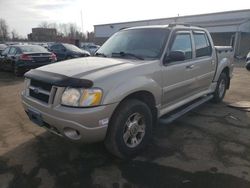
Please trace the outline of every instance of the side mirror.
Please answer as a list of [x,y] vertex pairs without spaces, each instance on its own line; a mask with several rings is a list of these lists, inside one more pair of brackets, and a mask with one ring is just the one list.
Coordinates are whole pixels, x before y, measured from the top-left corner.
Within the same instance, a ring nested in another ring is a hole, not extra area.
[[164,62],[165,63],[167,63],[177,61],[184,61],[185,59],[185,53],[182,51],[171,51],[169,55],[165,57]]

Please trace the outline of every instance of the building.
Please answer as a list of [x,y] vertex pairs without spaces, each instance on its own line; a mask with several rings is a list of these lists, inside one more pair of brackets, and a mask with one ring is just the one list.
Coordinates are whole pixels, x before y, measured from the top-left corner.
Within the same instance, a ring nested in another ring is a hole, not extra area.
[[32,33],[28,34],[28,40],[40,42],[52,41],[56,39],[57,35],[57,30],[54,28],[32,28]]
[[246,10],[242,10],[223,12],[197,15],[185,16],[157,19],[137,21],[130,22],[114,23],[98,25],[94,25],[95,39],[95,43],[101,44],[114,33],[122,29],[136,26],[155,25],[166,25],[172,23],[186,23],[207,28],[211,34],[214,41],[215,45],[232,45],[234,49],[235,56],[242,57],[246,56],[247,52],[250,51],[250,9]]

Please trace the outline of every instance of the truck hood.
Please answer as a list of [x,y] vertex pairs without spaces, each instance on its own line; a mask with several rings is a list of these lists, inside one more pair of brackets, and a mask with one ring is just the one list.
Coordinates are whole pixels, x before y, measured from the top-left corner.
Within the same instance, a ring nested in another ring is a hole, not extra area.
[[47,72],[59,74],[69,77],[80,78],[91,79],[89,75],[94,74],[96,75],[97,73],[102,76],[107,75],[113,72],[120,71],[131,68],[137,66],[139,66],[143,61],[134,60],[128,59],[111,58],[93,57],[87,57],[83,58],[79,58],[60,62],[55,63],[45,66],[38,68],[37,70],[45,71]]

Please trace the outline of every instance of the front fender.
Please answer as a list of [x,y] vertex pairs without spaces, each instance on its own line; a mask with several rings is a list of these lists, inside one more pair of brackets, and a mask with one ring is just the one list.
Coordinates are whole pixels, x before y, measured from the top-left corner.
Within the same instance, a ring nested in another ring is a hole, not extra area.
[[154,80],[150,78],[141,76],[138,77],[129,79],[128,79],[121,83],[120,83],[113,87],[112,88],[111,90],[107,91],[105,95],[103,100],[103,104],[109,104],[122,101],[124,98],[133,93],[140,91],[145,91],[149,92],[153,95],[155,99],[156,105],[160,104],[161,99],[162,89],[158,83]]

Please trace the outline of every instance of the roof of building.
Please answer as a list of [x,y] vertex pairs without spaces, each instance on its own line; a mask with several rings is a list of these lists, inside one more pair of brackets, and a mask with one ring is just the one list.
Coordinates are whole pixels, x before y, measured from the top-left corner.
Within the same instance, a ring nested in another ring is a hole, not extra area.
[[117,24],[127,24],[136,22],[140,22],[155,21],[159,21],[169,19],[186,18],[196,17],[201,16],[217,16],[225,14],[238,13],[248,13],[249,11],[249,18],[250,16],[250,9],[245,9],[241,10],[228,11],[220,12],[211,13],[201,14],[192,15],[182,16],[173,17],[163,18],[154,19],[140,20],[136,21],[120,22],[110,23],[102,24],[98,24],[94,25],[94,27],[97,26],[114,25]]

